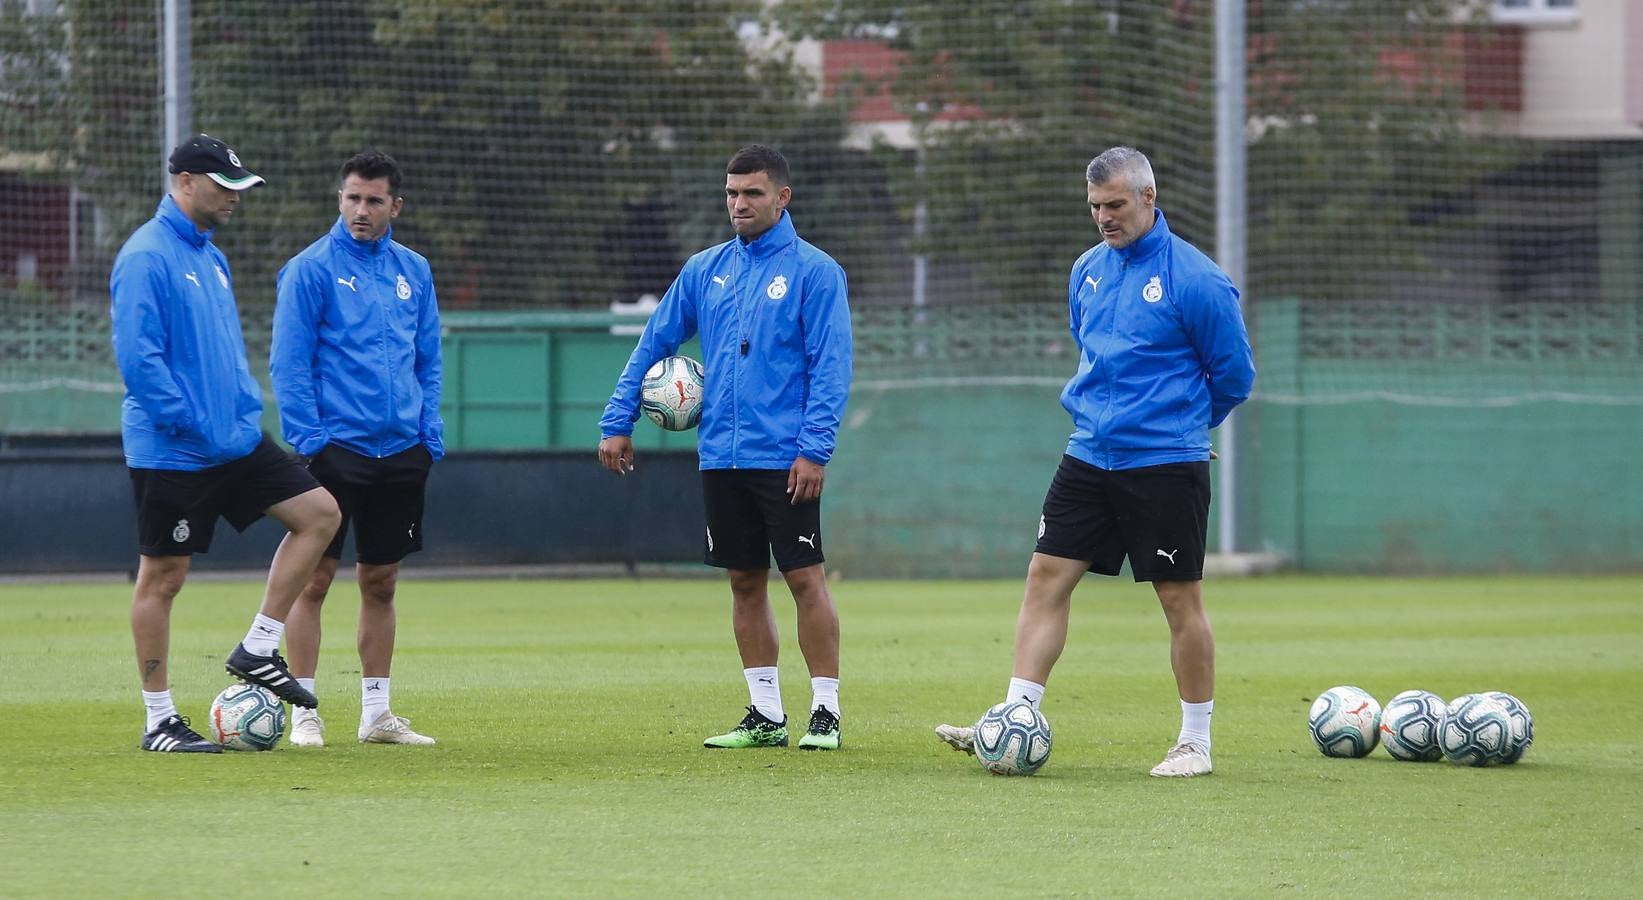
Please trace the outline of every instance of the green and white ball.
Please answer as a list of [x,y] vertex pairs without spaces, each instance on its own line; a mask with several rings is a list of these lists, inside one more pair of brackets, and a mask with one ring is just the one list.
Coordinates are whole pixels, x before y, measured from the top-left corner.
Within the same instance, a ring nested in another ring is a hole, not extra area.
[[1522,758],[1533,742],[1534,732],[1533,718],[1527,706],[1514,696],[1504,692],[1490,692],[1491,696],[1499,700],[1505,705],[1509,721],[1507,750],[1500,759],[1501,764],[1514,764]]
[[226,688],[214,699],[209,712],[211,737],[226,749],[252,751],[272,750],[286,731],[286,714],[283,704],[273,693],[262,687],[239,683]]
[[671,355],[655,363],[645,374],[641,388],[641,411],[659,427],[669,431],[685,431],[696,427],[700,423],[705,387],[705,371],[700,363],[688,357]]
[[1438,694],[1420,690],[1409,690],[1396,695],[1386,705],[1383,711],[1379,728],[1381,743],[1393,758],[1404,761],[1435,761],[1441,759],[1443,755],[1439,742],[1440,731],[1447,713],[1447,704]]
[[1357,686],[1344,685],[1334,687],[1319,695],[1311,706],[1308,717],[1309,731],[1317,747],[1326,757],[1355,758],[1368,755],[1378,743],[1382,708],[1374,697]]
[[1526,706],[1511,695],[1499,692],[1465,694],[1450,702],[1440,737],[1444,757],[1458,764],[1477,767],[1514,763],[1522,758],[1533,738],[1533,723]]
[[992,707],[976,722],[972,749],[981,766],[995,775],[1030,775],[1038,771],[1048,760],[1052,744],[1051,728],[1046,718],[1028,702],[1018,700],[1003,702]]

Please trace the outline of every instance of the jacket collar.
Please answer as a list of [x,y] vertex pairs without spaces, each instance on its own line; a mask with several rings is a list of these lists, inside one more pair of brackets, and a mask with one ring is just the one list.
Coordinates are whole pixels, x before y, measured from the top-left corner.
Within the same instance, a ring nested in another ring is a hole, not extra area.
[[1160,250],[1170,241],[1171,233],[1162,210],[1154,208],[1155,216],[1153,227],[1143,236],[1131,244],[1115,251],[1126,263],[1136,262],[1149,257]]
[[392,241],[392,226],[378,239],[371,241],[361,241],[353,237],[341,215],[330,230],[331,241],[357,258],[368,258],[380,252]]
[[751,242],[745,242],[738,238],[734,239],[740,248],[756,259],[762,259],[770,256],[789,246],[797,240],[796,230],[792,223],[789,213],[784,208],[777,223]]
[[196,249],[204,246],[211,237],[213,230],[200,231],[168,193],[162,198],[154,217],[165,224],[181,238]]

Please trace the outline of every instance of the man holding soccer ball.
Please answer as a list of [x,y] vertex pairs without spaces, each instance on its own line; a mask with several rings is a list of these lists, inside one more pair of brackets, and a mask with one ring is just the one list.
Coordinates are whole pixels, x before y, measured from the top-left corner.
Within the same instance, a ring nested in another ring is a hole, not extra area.
[[799,643],[811,676],[813,700],[801,749],[838,749],[841,739],[838,687],[839,624],[826,581],[820,526],[820,497],[851,379],[851,334],[845,273],[826,253],[798,237],[786,207],[791,197],[789,164],[774,148],[755,144],[738,151],[728,163],[724,196],[735,238],[690,257],[650,318],[601,418],[600,464],[624,476],[635,464],[631,435],[639,410],[641,383],[648,369],[698,332],[701,336],[706,380],[698,443],[706,516],[705,563],[730,570],[734,632],[750,696],[747,714],[732,731],[705,740],[708,748],[786,747],[789,736],[777,678],[778,636],[767,590],[772,553],[797,605]]
[[[1210,496],[1208,433],[1249,395],[1256,374],[1234,284],[1209,258],[1172,233],[1162,212],[1155,207],[1156,186],[1149,160],[1135,149],[1115,146],[1093,159],[1086,169],[1088,206],[1103,241],[1076,260],[1069,282],[1070,327],[1080,350],[1080,366],[1060,396],[1076,425],[1044,502],[1017,623],[1013,673],[1005,699],[1040,704],[1050,672],[1066,644],[1071,594],[1086,570],[1116,576],[1127,555],[1135,580],[1152,582],[1169,626],[1172,664],[1181,702],[1183,724],[1175,744],[1150,774],[1162,777],[1191,777],[1212,772],[1210,726],[1214,688],[1214,641],[1200,594]],[[956,749],[973,753],[974,728],[941,725],[936,734]]]

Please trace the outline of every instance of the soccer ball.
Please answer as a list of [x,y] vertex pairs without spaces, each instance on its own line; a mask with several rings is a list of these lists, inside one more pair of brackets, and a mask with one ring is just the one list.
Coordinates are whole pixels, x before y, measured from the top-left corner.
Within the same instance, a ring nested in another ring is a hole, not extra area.
[[1380,739],[1388,754],[1396,759],[1406,761],[1434,761],[1443,757],[1439,736],[1447,711],[1447,705],[1441,697],[1433,693],[1419,690],[1409,690],[1396,695],[1385,706],[1379,727]]
[[976,758],[987,771],[997,775],[1031,775],[1040,769],[1049,758],[1052,741],[1051,728],[1046,718],[1028,702],[1018,700],[999,703],[988,710],[975,725],[973,748]]
[[210,729],[213,739],[227,749],[253,751],[272,750],[286,731],[286,713],[281,701],[271,692],[259,686],[240,683],[226,688],[214,699],[209,712]]
[[1532,744],[1534,727],[1532,716],[1526,705],[1513,695],[1502,692],[1490,692],[1490,696],[1498,699],[1505,704],[1510,724],[1508,731],[1508,749],[1499,761],[1503,764],[1513,764],[1520,760]]
[[1532,739],[1532,720],[1525,706],[1512,695],[1496,692],[1465,694],[1450,702],[1440,739],[1444,756],[1452,762],[1476,767],[1517,762],[1526,751]]
[[1363,757],[1370,753],[1378,743],[1381,708],[1373,696],[1354,686],[1336,686],[1317,697],[1309,711],[1308,724],[1312,739],[1325,756],[1348,758]]
[[696,427],[700,423],[705,384],[705,372],[701,364],[691,358],[682,356],[670,356],[657,362],[646,372],[641,388],[641,408],[645,415],[661,428],[670,431],[685,431]]

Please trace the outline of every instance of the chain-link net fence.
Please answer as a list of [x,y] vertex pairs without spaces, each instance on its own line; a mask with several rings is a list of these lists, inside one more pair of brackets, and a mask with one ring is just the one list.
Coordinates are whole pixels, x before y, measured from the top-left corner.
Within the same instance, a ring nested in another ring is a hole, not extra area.
[[[1214,4],[1208,0],[1037,0],[956,4],[897,0],[703,0],[686,3],[572,0],[297,0],[273,4],[194,0],[190,5],[192,126],[225,139],[266,179],[215,238],[231,260],[252,346],[260,344],[278,267],[332,223],[336,166],[365,146],[392,152],[407,170],[396,237],[430,257],[447,311],[596,310],[662,292],[686,256],[728,236],[720,194],[724,160],[752,141],[776,144],[794,164],[793,218],[801,232],[848,269],[858,342],[856,410],[878,410],[842,443],[867,458],[900,451],[885,417],[932,419],[928,444],[992,447],[959,467],[1017,457],[1014,440],[1034,441],[1034,472],[1051,464],[1065,430],[1053,396],[1077,360],[1065,326],[1065,271],[1095,239],[1083,198],[1083,164],[1104,147],[1130,143],[1150,155],[1173,231],[1216,254]],[[1264,497],[1306,498],[1289,471],[1262,471],[1261,459],[1287,459],[1308,432],[1274,424],[1295,410],[1360,405],[1367,421],[1384,405],[1476,409],[1600,407],[1637,419],[1643,393],[1643,141],[1634,133],[1524,135],[1532,31],[1492,22],[1482,0],[1249,0],[1247,16],[1247,314],[1262,366],[1246,434],[1257,454],[1239,470]],[[154,0],[0,3],[0,431],[113,430],[118,383],[106,345],[106,277],[114,252],[160,198],[163,116],[160,7]],[[1466,434],[1407,434],[1403,452],[1471,453]],[[960,504],[935,511],[975,533],[1003,526],[996,514]],[[1026,475],[1009,522],[1031,520],[1043,477]],[[1625,0],[1582,0],[1589,27],[1610,27]],[[1300,531],[1293,522],[1269,529],[1253,498],[1245,533]]]

